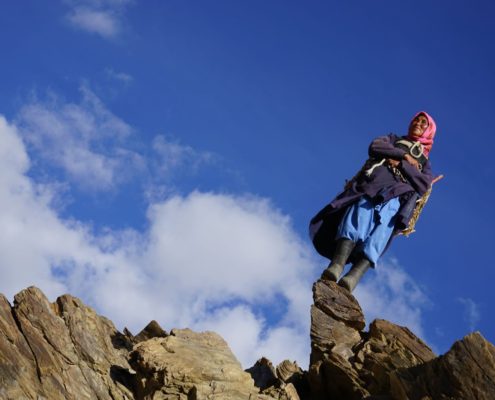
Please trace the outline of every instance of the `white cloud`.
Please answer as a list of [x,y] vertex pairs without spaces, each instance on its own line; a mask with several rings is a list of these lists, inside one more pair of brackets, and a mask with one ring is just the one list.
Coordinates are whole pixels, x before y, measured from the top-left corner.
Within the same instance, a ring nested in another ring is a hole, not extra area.
[[138,176],[144,185],[147,199],[152,201],[163,198],[172,191],[174,179],[178,172],[196,175],[202,167],[216,165],[219,160],[218,156],[210,152],[197,150],[170,136],[157,135],[152,142],[150,151],[146,151],[146,144],[140,143],[141,152],[134,151],[130,143],[136,148],[139,138],[135,138],[135,130],[124,121],[112,113],[85,83],[80,87],[81,99],[79,103],[62,101],[57,95],[51,93],[42,101],[35,97],[19,111],[16,121],[19,131],[28,146],[28,150],[35,159],[41,159],[39,165],[56,167],[64,172],[64,178],[71,183],[82,187],[86,190],[102,191],[115,189],[118,185]]
[[127,139],[132,133],[132,128],[122,120],[111,113],[100,100],[87,86],[83,85],[80,89],[82,96],[81,104],[67,103],[61,102],[55,95],[51,95],[50,99],[44,102],[35,100],[21,109],[18,115],[17,122],[21,135],[43,161],[51,164],[64,170],[68,178],[84,187],[100,190],[106,190],[111,189],[117,184],[128,179],[131,175],[145,167],[144,159],[137,153],[127,148],[125,144]]
[[356,289],[354,294],[360,303],[368,323],[372,322],[375,318],[386,319],[399,325],[406,326],[418,336],[425,339],[425,333],[422,324],[422,312],[425,307],[429,306],[430,302],[427,296],[421,288],[400,266],[396,260],[389,260],[381,263],[375,270],[368,271],[367,277]]
[[481,318],[481,314],[479,305],[473,300],[469,298],[461,298],[463,297],[457,299],[464,307],[464,320],[468,323],[470,331],[474,331],[477,325]]
[[257,317],[249,307],[243,305],[232,308],[221,308],[196,325],[197,329],[204,330],[212,330],[219,333],[235,351],[236,356],[243,361],[245,368],[254,365],[255,361],[264,356],[269,359],[276,365],[285,359],[297,360],[301,367],[307,370],[310,347],[308,338],[309,316],[309,307],[306,311],[306,317],[301,320],[297,326],[275,326],[267,329],[267,323],[263,318]]
[[129,74],[122,72],[117,72],[111,68],[106,68],[105,71],[106,75],[110,78],[121,82],[127,85],[131,83],[133,81],[133,77]]
[[13,126],[9,126],[3,117],[0,117],[0,136],[2,144],[0,151],[1,182],[0,187],[0,221],[2,228],[0,232],[0,265],[2,272],[1,286],[3,291],[11,295],[15,292],[31,284],[42,286],[51,295],[66,289],[51,274],[51,266],[60,263],[64,258],[78,259],[79,249],[84,248],[86,260],[94,259],[96,252],[85,244],[86,233],[82,227],[75,224],[69,227],[69,223],[64,224],[50,208],[50,194],[43,187],[33,184],[25,175],[29,167],[29,160],[22,142]]
[[[185,197],[177,196],[150,206],[148,213],[149,228],[143,233],[130,230],[97,234],[82,222],[63,220],[50,206],[51,192],[46,187],[37,185],[25,175],[31,163],[17,129],[2,118],[0,122],[0,139],[3,143],[1,161],[0,221],[3,227],[0,233],[0,265],[2,269],[0,291],[9,296],[32,284],[40,287],[52,298],[66,291],[79,296],[97,308],[99,312],[114,320],[121,329],[125,324],[136,332],[152,319],[157,319],[167,330],[174,327],[209,328],[219,331],[232,341],[231,346],[247,368],[265,351],[276,363],[286,356],[303,357],[297,361],[306,366],[309,352],[309,321],[307,315],[311,298],[312,253],[291,228],[290,220],[273,207],[266,199],[195,192]],[[255,312],[258,306],[277,303],[283,298],[282,316],[276,326],[270,326],[263,315]]]
[[[277,365],[281,361],[288,359],[292,361],[298,361],[299,366],[306,370],[309,368],[309,361],[310,345],[308,339],[308,332],[300,327],[280,326],[269,330],[265,338],[258,344],[256,356],[254,358],[258,359],[262,356],[265,356],[271,360]],[[307,317],[300,322],[304,322],[308,327],[310,323],[309,315],[309,311],[306,311]],[[254,364],[251,361],[250,365]]]
[[189,146],[180,144],[179,141],[167,138],[163,135],[157,135],[153,141],[152,146],[157,156],[156,164],[159,176],[168,176],[172,170],[182,169],[186,167],[194,172],[198,170],[199,167],[216,162],[216,157],[213,153],[207,152],[200,152]]
[[81,30],[91,33],[99,35],[106,39],[111,39],[116,37],[122,32],[123,26],[123,17],[126,7],[133,1],[129,0],[67,0],[66,2],[71,8],[70,12],[66,15],[66,19],[75,27]]
[[209,330],[219,333],[227,342],[231,348],[235,350],[236,355],[239,359],[244,361],[244,366],[252,366],[257,359],[257,353],[259,349],[259,342],[263,327],[263,321],[255,316],[251,309],[247,306],[238,306],[233,308],[226,307],[218,310],[197,323],[196,328],[202,331]]
[[219,162],[221,159],[216,154],[206,151],[199,151],[190,146],[181,144],[179,140],[169,135],[156,135],[151,144],[152,152],[148,158],[149,169],[151,170],[150,182],[146,187],[144,191],[144,195],[147,201],[151,203],[156,203],[173,194],[176,190],[174,182],[179,181],[185,176],[195,176],[201,173],[203,168],[212,167],[217,171],[223,170]]
[[78,7],[71,11],[71,12],[67,17],[70,22],[75,26],[83,30],[101,35],[105,38],[111,38],[116,36],[120,30],[120,23],[117,15],[110,11],[105,11],[93,10],[86,8]]
[[[308,330],[309,326],[308,312],[311,299],[311,253],[291,229],[289,219],[278,212],[265,199],[239,197],[195,192],[185,197],[177,196],[150,207],[148,214],[150,223],[146,247],[136,257],[135,264],[122,277],[122,264],[98,276],[96,285],[102,284],[102,290],[118,281],[125,293],[135,293],[143,305],[140,313],[132,314],[112,297],[103,306],[116,319],[139,327],[152,318],[167,322],[169,326],[177,326],[216,330],[223,334],[244,364],[248,366],[261,356],[265,339],[273,336],[274,329],[295,334],[294,347],[279,343],[279,349],[286,347],[286,355],[306,356],[298,362],[306,365],[309,352]],[[263,317],[254,313],[256,306],[277,303],[277,296],[281,296],[288,305],[280,325],[268,327]],[[275,349],[265,355],[273,357],[273,362],[282,361],[282,351]],[[102,297],[97,286],[95,296]],[[291,296],[296,290],[300,296]],[[243,307],[236,305],[241,300]]]

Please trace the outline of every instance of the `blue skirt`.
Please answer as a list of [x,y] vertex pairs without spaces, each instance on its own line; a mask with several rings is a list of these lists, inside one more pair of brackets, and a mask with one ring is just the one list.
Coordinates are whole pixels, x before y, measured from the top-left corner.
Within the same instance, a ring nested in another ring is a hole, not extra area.
[[338,227],[336,239],[343,238],[347,238],[355,242],[357,247],[356,250],[361,251],[371,262],[375,266],[379,258],[383,252],[394,230],[395,222],[395,217],[400,207],[400,203],[399,198],[395,197],[384,203],[374,205],[369,197],[363,196],[355,203],[347,209]]

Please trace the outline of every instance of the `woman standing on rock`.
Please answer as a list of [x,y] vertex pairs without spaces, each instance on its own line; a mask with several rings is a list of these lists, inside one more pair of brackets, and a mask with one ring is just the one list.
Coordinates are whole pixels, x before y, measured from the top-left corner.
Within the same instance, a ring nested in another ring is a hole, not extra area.
[[369,267],[374,267],[390,243],[393,236],[407,229],[416,208],[417,200],[430,190],[433,180],[429,160],[429,156],[436,130],[435,122],[428,113],[421,111],[415,115],[409,126],[408,134],[402,138],[392,134],[376,138],[369,146],[369,158],[357,175],[346,184],[344,191],[312,218],[310,225],[310,235],[314,245],[318,252],[332,261],[322,274],[322,279],[337,281],[348,261],[353,263],[352,269],[337,283],[351,292]]

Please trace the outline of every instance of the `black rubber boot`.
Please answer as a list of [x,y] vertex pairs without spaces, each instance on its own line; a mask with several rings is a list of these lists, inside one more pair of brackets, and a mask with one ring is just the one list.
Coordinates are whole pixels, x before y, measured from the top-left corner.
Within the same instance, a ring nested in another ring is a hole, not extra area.
[[369,268],[371,264],[369,260],[363,257],[353,265],[351,269],[338,283],[338,285],[346,289],[350,292],[352,292],[364,274]]
[[321,279],[328,280],[336,282],[340,276],[355,245],[355,243],[351,240],[346,238],[342,238],[338,240],[335,251],[330,264],[322,273]]

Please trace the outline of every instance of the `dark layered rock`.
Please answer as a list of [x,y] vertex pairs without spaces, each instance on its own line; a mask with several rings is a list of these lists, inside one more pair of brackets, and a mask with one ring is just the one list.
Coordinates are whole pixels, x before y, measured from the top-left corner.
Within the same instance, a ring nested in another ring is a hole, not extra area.
[[4,296],[0,294],[0,393],[3,398],[15,399],[28,398],[36,398],[36,394],[41,393],[41,384],[34,355],[26,339],[19,328],[10,304]]
[[456,342],[446,354],[411,369],[397,372],[393,388],[396,398],[403,399],[468,399],[487,400],[495,398],[495,347],[483,338],[479,333],[475,332]]
[[396,371],[413,367],[422,364],[435,358],[436,356],[428,346],[418,338],[408,329],[383,320],[375,320],[370,326],[370,331],[366,338],[355,349],[354,365],[357,370],[368,391],[375,394],[386,394],[390,392],[391,388],[391,377]]
[[334,282],[319,280],[313,285],[313,292],[314,304],[311,308],[311,346],[310,367],[308,377],[312,395],[315,399],[332,397],[336,398],[361,399],[369,394],[359,376],[350,361],[354,356],[354,348],[362,341],[361,330],[365,325],[364,316],[358,303],[352,295]]
[[260,389],[260,394],[266,395],[281,400],[300,400],[299,394],[307,395],[308,391],[306,387],[305,375],[301,368],[295,363],[288,360],[284,360],[275,368],[269,359],[263,357],[256,362],[254,366],[246,370],[253,378],[256,386]]
[[284,360],[275,368],[277,378],[284,383],[297,383],[302,380],[304,375],[304,371],[298,366],[297,362],[292,362],[289,360]]
[[137,343],[148,340],[152,338],[160,338],[167,337],[168,333],[161,327],[157,321],[153,320],[139,333],[133,337],[133,342]]
[[275,386],[278,382],[277,374],[275,369],[271,361],[264,357],[256,362],[252,367],[245,371],[250,374],[253,379],[255,384],[260,390],[264,390],[272,386]]
[[441,399],[495,399],[495,347],[484,339],[479,333],[474,333],[455,343],[449,352],[438,358],[427,345],[406,327],[402,327],[384,320],[376,320],[371,323],[369,332],[363,332],[364,318],[358,303],[350,293],[333,282],[319,280],[313,287],[314,304],[311,310],[311,357],[308,378],[311,400],[327,399],[426,400]]
[[314,306],[334,320],[343,322],[347,326],[355,329],[359,331],[365,327],[365,319],[359,304],[352,294],[339,286],[334,282],[323,280],[318,280],[313,287],[313,292]]

